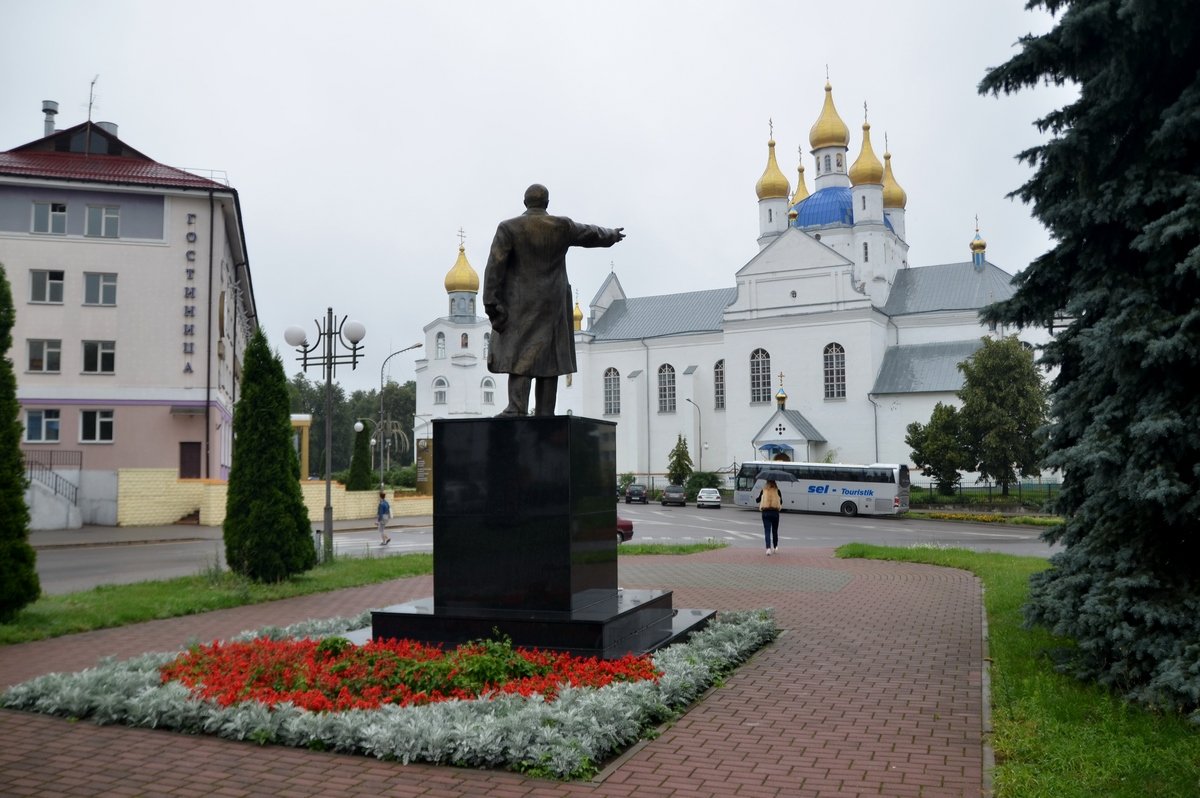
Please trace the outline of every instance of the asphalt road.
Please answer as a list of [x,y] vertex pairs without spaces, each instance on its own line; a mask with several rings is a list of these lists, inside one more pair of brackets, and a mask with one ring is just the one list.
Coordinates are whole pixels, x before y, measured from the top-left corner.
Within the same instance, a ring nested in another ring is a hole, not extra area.
[[[223,544],[219,527],[172,527],[140,530],[34,533],[30,538],[37,551],[37,566],[44,593],[61,594],[108,584],[120,584],[198,574],[215,567],[224,567]],[[780,526],[780,547],[835,547],[852,541],[897,546],[926,544],[1045,557],[1053,550],[1038,538],[1040,528],[876,517],[845,518],[837,515],[783,513]],[[757,511],[726,506],[720,509],[617,503],[618,514],[634,521],[634,542],[692,542],[712,539],[736,547],[763,547],[762,526]],[[432,551],[432,527],[428,517],[389,529],[391,544],[382,547],[374,528],[340,530],[334,535],[337,556],[390,556],[407,552]],[[45,542],[49,534],[55,535],[53,545]]]
[[[1047,557],[1055,551],[1039,538],[1041,527],[904,519],[888,516],[862,516],[851,518],[835,515],[785,512],[780,521],[780,547],[834,547],[853,542],[900,546],[924,544],[1033,556]],[[733,546],[764,547],[762,522],[756,510],[726,506],[720,509],[621,503],[617,512],[634,521],[634,542],[702,541],[711,538]]]

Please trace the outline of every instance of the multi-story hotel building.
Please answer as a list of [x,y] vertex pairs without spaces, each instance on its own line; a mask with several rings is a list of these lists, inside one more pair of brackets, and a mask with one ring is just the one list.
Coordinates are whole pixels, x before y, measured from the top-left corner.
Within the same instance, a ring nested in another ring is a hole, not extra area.
[[225,479],[232,459],[232,409],[238,397],[243,348],[257,321],[238,192],[225,183],[159,163],[119,139],[116,124],[86,122],[64,130],[54,130],[55,103],[46,102],[44,136],[0,154],[0,259],[12,287],[16,316],[10,358],[15,366],[25,455],[32,482],[27,494],[37,529],[123,523],[119,508],[122,485],[140,470],[173,471],[182,479]]

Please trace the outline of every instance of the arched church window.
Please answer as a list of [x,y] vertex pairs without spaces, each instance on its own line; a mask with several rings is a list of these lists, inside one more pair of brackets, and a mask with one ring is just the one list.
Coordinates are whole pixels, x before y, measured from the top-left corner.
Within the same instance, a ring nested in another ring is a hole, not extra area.
[[676,412],[675,369],[669,364],[662,364],[658,370],[658,408],[660,413]]
[[[831,159],[829,155],[824,155],[824,167],[826,172],[831,171]],[[840,156],[839,158],[839,167],[840,165]]]
[[844,399],[846,395],[846,382],[845,349],[839,344],[835,342],[825,346],[823,355],[824,363],[824,395],[826,399]]
[[604,415],[620,415],[620,376],[617,369],[610,367],[605,370],[603,380],[603,391]]
[[768,223],[774,222],[773,221],[773,210],[771,209],[767,209],[768,215],[768,220],[767,218]]
[[868,242],[863,242],[863,263],[869,262],[869,246]]
[[750,394],[752,403],[771,402],[771,366],[769,353],[765,349],[759,348],[752,352],[750,359]]
[[714,364],[713,375],[714,397],[714,408],[718,410],[724,410],[726,405],[725,372],[725,362],[722,358]]
[[840,171],[843,167],[843,157],[840,153],[836,155],[836,166]]
[[493,378],[489,377],[485,377],[481,382],[482,402],[485,405],[493,405],[495,402],[495,383]]
[[444,359],[446,356],[446,338],[444,333],[440,332],[436,336],[436,340],[435,359]]
[[469,335],[465,332],[461,334],[460,341],[460,348],[464,349],[468,348],[469,340]]
[[490,343],[491,333],[485,333],[483,339],[483,357],[486,359],[489,353],[490,347]]
[[448,382],[444,377],[437,377],[433,383],[433,392],[434,404],[447,404]]
[[864,194],[861,198],[861,200],[862,210],[866,211],[866,197]]

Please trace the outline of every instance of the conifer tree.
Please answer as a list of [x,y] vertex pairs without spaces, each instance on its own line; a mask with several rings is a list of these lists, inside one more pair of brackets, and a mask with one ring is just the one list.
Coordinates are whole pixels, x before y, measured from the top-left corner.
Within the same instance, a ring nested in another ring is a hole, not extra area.
[[15,322],[15,313],[10,286],[4,266],[0,263],[0,622],[9,620],[21,609],[38,598],[41,591],[36,568],[36,553],[28,541],[29,512],[24,497],[26,482],[23,461],[19,444],[22,432],[16,395],[16,380],[12,362],[7,356],[12,343],[11,332]]
[[688,448],[686,439],[680,433],[676,444],[668,455],[667,472],[668,481],[675,485],[683,485],[693,472],[693,465]]
[[371,463],[370,431],[365,423],[362,430],[356,432],[353,452],[346,486],[347,490],[369,490],[374,487]]
[[985,321],[1053,326],[1057,334],[1043,360],[1058,371],[1052,382],[1051,424],[1045,466],[1061,470],[1064,482],[1057,508],[1066,521],[1046,537],[1066,547],[1032,583],[1027,618],[1077,642],[1067,661],[1072,671],[1164,709],[1195,712],[1200,705],[1200,425],[1200,408],[1192,381],[1200,355],[1200,4],[1175,0],[1036,0],[1058,17],[1052,31],[1022,39],[1017,54],[985,76],[980,92],[1009,93],[1050,82],[1078,86],[1078,98],[1035,122],[1049,140],[1019,155],[1035,169],[1030,180],[1013,193],[1028,203],[1053,236],[1054,246],[1017,275],[1015,296],[984,311]]
[[232,570],[257,581],[276,582],[312,568],[317,561],[308,514],[299,483],[299,462],[292,441],[287,383],[281,360],[271,352],[260,328],[252,336],[246,348],[240,399],[235,407],[233,460],[229,478],[224,536],[227,563]]

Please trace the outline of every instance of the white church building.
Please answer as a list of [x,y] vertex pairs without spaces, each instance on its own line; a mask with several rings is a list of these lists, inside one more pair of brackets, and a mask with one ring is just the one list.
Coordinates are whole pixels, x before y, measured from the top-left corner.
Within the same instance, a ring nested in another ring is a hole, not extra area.
[[[774,139],[768,141],[766,168],[757,183],[760,251],[735,272],[733,287],[649,297],[628,297],[615,273],[610,273],[584,311],[575,304],[578,373],[559,381],[557,411],[616,422],[618,472],[661,484],[670,452],[682,434],[697,470],[735,472],[737,463],[756,459],[825,460],[849,463],[910,463],[905,427],[913,421],[927,423],[936,402],[955,404],[964,379],[956,366],[982,347],[982,338],[1017,334],[1032,346],[1046,342],[1047,330],[987,328],[978,319],[981,308],[1013,295],[1012,276],[986,260],[986,244],[977,233],[963,262],[917,266],[910,264],[905,232],[906,195],[893,175],[890,152],[877,157],[865,122],[858,156],[851,162],[849,129],[838,114],[827,82],[823,107],[809,134],[815,179],[810,193],[801,163],[794,192],[776,162]],[[445,280],[450,312],[425,326],[427,358],[417,361],[417,412],[413,439],[429,439],[432,419],[496,415],[507,405],[506,375],[489,373],[486,365],[490,326],[477,301],[481,280],[461,248]]]

